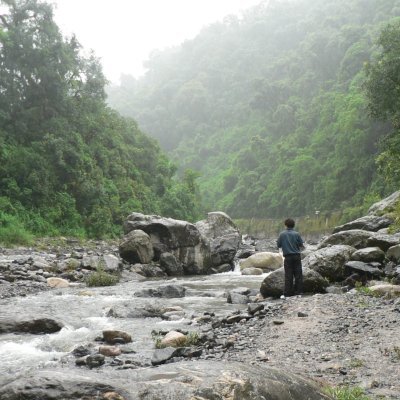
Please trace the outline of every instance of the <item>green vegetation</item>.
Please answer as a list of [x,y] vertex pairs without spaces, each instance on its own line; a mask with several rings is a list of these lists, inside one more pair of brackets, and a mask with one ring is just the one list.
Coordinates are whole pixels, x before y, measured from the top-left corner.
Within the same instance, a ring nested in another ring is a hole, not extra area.
[[188,170],[184,180],[177,180],[175,176],[176,168],[167,158],[155,141],[141,132],[134,120],[122,117],[107,106],[104,88],[106,83],[99,62],[93,55],[81,56],[81,47],[75,37],[64,39],[53,19],[52,6],[39,0],[4,0],[0,23],[0,243],[7,244],[28,243],[32,235],[43,236],[68,235],[78,237],[110,237],[119,235],[123,219],[131,212],[157,213],[194,221],[199,214],[196,175]]
[[[125,115],[134,116],[144,130],[160,141],[161,145],[178,161],[183,169],[190,168],[200,172],[199,185],[206,209],[221,209],[236,219],[277,218],[284,216],[313,216],[316,209],[325,214],[341,210],[346,221],[363,215],[368,204],[396,190],[399,179],[383,179],[378,173],[397,176],[400,135],[391,135],[393,118],[376,121],[377,113],[371,115],[369,102],[381,100],[398,112],[398,85],[390,83],[398,77],[398,69],[390,70],[390,62],[397,62],[399,41],[395,28],[384,28],[383,39],[377,41],[380,32],[391,20],[396,26],[400,11],[400,0],[300,0],[295,2],[266,2],[245,12],[242,18],[230,17],[205,29],[195,38],[176,48],[154,53],[147,64],[148,73],[140,80],[124,75],[120,86],[109,87],[109,103]],[[393,73],[380,87],[381,61],[385,67],[387,59],[387,73]],[[368,82],[373,83],[372,89],[367,89]],[[392,103],[386,95],[396,98]]]
[[119,277],[115,275],[105,272],[103,267],[99,266],[96,270],[96,271],[87,276],[85,280],[86,285],[90,287],[96,287],[111,286],[116,285],[119,281]]
[[[189,347],[198,345],[199,341],[199,336],[198,332],[193,331],[186,333],[186,338],[185,342],[180,344],[180,347]],[[164,336],[161,332],[152,331],[152,336],[155,343],[155,348],[159,349],[167,347],[161,342]]]
[[328,394],[330,394],[336,400],[368,400],[369,398],[370,397],[366,396],[364,390],[358,387],[350,387],[344,386],[346,387],[339,387],[331,388],[327,389]]

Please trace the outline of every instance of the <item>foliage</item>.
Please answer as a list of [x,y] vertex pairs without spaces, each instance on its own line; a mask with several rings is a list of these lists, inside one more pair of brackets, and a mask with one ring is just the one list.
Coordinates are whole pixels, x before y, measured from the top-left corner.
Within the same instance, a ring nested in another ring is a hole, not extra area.
[[85,280],[86,285],[90,287],[96,287],[111,286],[116,285],[119,281],[119,277],[115,275],[105,272],[103,267],[99,266],[96,270],[96,271],[87,276]]
[[370,398],[369,397],[365,395],[365,391],[361,388],[357,387],[349,387],[345,386],[341,387],[327,388],[328,395],[329,394],[333,396],[335,400],[367,400]]
[[[222,209],[235,218],[276,218],[285,216],[313,215],[316,209],[325,212],[347,209],[346,219],[358,216],[363,210],[364,199],[374,193],[380,197],[396,189],[396,182],[381,180],[375,160],[381,151],[381,142],[391,130],[390,124],[369,119],[367,111],[368,102],[363,84],[370,71],[363,67],[376,52],[375,40],[383,24],[400,15],[400,0],[381,0],[364,2],[356,0],[300,0],[295,2],[264,2],[244,13],[241,19],[232,17],[203,29],[198,36],[176,48],[154,53],[147,63],[148,73],[140,79],[124,76],[120,85],[108,88],[110,104],[125,114],[136,118],[144,130],[160,141],[161,145],[180,163],[182,169],[190,168],[199,172],[198,185],[206,209]],[[398,138],[391,137],[391,143],[379,157],[381,169],[388,157],[392,157],[391,170],[383,169],[392,175],[399,164],[388,151],[399,144]],[[398,40],[393,32],[390,40]]]
[[69,235],[101,238],[119,235],[123,219],[131,212],[159,213],[170,199],[170,193],[177,193],[184,200],[171,204],[165,212],[182,217],[195,214],[198,200],[192,188],[174,177],[176,168],[167,158],[155,141],[141,132],[134,120],[122,117],[106,106],[104,89],[106,82],[98,60],[93,55],[82,56],[80,44],[75,37],[63,38],[53,19],[52,6],[39,0],[3,0],[5,11],[0,19],[0,162],[0,197],[3,203],[0,208],[7,218],[14,218],[16,231],[40,235]]
[[[180,347],[187,347],[196,346],[199,342],[199,336],[198,332],[193,331],[186,333],[186,337],[185,342],[180,344]],[[155,348],[159,349],[164,348],[167,346],[162,343],[163,336],[160,332],[152,331],[152,336],[155,343]]]

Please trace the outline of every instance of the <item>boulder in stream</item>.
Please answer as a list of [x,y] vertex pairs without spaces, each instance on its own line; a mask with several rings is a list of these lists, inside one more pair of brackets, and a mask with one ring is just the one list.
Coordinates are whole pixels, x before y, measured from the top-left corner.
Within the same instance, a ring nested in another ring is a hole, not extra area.
[[[6,400],[34,399],[49,400],[59,399],[74,400],[86,398],[129,400],[149,400],[157,398],[180,400],[195,399],[225,399],[232,398],[244,400],[333,400],[330,396],[324,393],[323,388],[312,381],[291,373],[263,366],[252,366],[247,364],[235,362],[218,362],[202,361],[196,362],[185,361],[177,363],[161,365],[156,368],[145,368],[133,371],[121,370],[116,373],[108,372],[106,376],[101,377],[95,372],[88,370],[81,370],[79,374],[74,374],[63,371],[51,371],[41,370],[13,380],[0,388],[0,398]],[[179,354],[178,348],[171,351]]]

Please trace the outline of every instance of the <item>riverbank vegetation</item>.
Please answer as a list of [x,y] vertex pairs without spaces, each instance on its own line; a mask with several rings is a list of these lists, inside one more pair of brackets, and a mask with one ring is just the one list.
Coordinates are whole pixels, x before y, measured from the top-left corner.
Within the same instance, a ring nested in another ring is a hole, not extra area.
[[190,171],[179,181],[175,174],[176,168],[163,152],[155,140],[145,135],[134,120],[122,117],[107,106],[105,91],[106,80],[99,62],[94,55],[83,56],[81,47],[76,37],[63,38],[53,19],[52,6],[38,0],[6,1],[2,2],[6,11],[0,20],[0,241],[5,244],[28,243],[32,235],[69,235],[79,237],[98,237],[119,235],[123,218],[133,211],[161,214],[193,220],[198,216],[198,194]]

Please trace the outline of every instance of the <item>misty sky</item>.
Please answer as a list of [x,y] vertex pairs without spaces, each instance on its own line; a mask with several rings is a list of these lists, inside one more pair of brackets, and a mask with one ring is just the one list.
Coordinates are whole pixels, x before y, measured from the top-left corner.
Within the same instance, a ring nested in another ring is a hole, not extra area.
[[101,60],[106,77],[113,82],[117,82],[121,73],[128,73],[139,77],[143,72],[142,62],[147,59],[150,52],[155,49],[161,49],[182,43],[186,39],[193,38],[204,26],[216,21],[222,20],[224,16],[231,14],[239,14],[244,10],[261,2],[261,0],[111,0],[51,0],[55,7],[55,19],[65,36],[75,32],[78,39],[85,49],[93,49],[95,53]]

